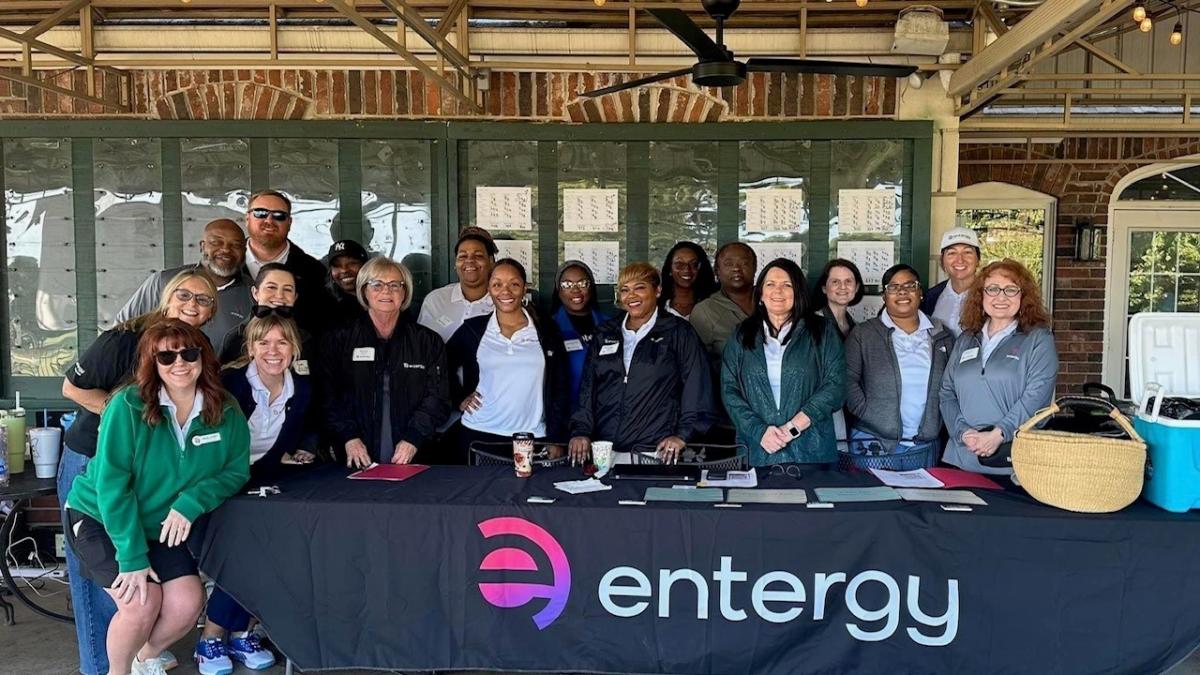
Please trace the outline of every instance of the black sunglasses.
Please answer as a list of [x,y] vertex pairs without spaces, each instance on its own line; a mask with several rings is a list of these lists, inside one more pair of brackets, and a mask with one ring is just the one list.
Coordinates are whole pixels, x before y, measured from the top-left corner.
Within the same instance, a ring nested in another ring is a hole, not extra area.
[[293,307],[288,306],[254,305],[251,311],[255,318],[263,318],[268,316],[274,314],[282,318],[292,318],[294,313]]
[[289,220],[291,216],[289,212],[281,210],[272,210],[264,208],[253,208],[250,212],[255,218],[264,219],[269,216],[273,221],[281,222]]
[[155,357],[158,364],[164,366],[170,366],[174,364],[180,356],[186,363],[194,363],[200,358],[201,350],[198,348],[188,348],[176,351],[170,350],[165,350],[156,352]]

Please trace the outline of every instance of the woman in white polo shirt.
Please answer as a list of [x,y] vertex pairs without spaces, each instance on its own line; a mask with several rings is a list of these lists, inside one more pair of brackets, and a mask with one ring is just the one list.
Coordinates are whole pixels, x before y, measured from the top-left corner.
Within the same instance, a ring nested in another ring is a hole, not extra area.
[[462,429],[459,435],[460,456],[467,456],[472,442],[511,442],[514,433],[532,433],[536,438],[565,443],[570,397],[569,364],[561,335],[554,321],[538,318],[535,309],[526,306],[527,277],[523,266],[514,259],[502,259],[495,264],[489,279],[489,293],[496,310],[487,315],[467,319],[447,343],[451,373],[461,368],[463,384],[451,392],[462,414]]

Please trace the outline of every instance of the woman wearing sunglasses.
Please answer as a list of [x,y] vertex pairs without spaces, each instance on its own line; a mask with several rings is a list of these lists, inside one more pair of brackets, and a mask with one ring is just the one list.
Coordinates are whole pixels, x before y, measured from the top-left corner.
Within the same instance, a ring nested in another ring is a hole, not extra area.
[[[229,364],[245,356],[247,344],[246,334],[247,326],[252,319],[275,315],[281,318],[294,319],[294,309],[299,296],[295,277],[291,271],[281,263],[267,263],[262,266],[250,290],[253,303],[250,316],[227,333],[218,352],[222,364]],[[316,340],[307,332],[299,328],[300,350],[305,358],[297,360],[294,366],[297,371],[307,375],[309,371],[309,364],[315,362]]]
[[778,258],[767,265],[760,274],[754,290],[755,312],[736,329],[723,354],[721,382],[723,400],[736,429],[738,442],[747,445],[751,466],[791,463],[830,463],[836,460],[836,442],[832,414],[842,406],[845,396],[845,363],[842,344],[832,323],[810,311],[804,273],[794,262]]
[[163,673],[163,665],[156,660],[162,651],[189,632],[204,603],[204,592],[193,556],[185,544],[194,522],[240,489],[249,476],[248,448],[250,442],[246,418],[221,386],[218,362],[203,332],[182,320],[166,319],[146,329],[137,343],[137,370],[133,382],[115,392],[104,411],[94,460],[85,474],[77,479],[65,501],[64,520],[68,542],[78,557],[83,575],[105,589],[118,606],[106,633],[110,673]]
[[949,442],[943,458],[945,462],[967,470],[985,473],[1012,474],[1011,466],[985,466],[979,461],[1005,451],[1018,428],[1036,412],[1051,402],[1055,387],[1058,359],[1048,313],[1043,306],[1038,284],[1031,273],[1020,263],[1010,258],[987,265],[976,277],[965,298],[960,322],[963,330],[954,345],[940,390],[941,413],[949,433]]
[[937,319],[931,319],[919,309],[922,292],[920,279],[916,269],[900,263],[883,273],[884,311],[854,327],[845,341],[847,408],[853,420],[849,446],[852,455],[910,453],[904,458],[917,457],[914,464],[894,467],[906,470],[933,466],[941,423],[938,397],[943,374],[954,343],[954,335]]
[[[489,292],[496,311],[486,315],[467,319],[446,344],[451,372],[462,372],[463,386],[453,388],[453,399],[462,413],[458,461],[469,462],[471,443],[510,442],[516,433],[527,432],[542,441],[565,442],[567,418],[570,413],[568,364],[562,338],[555,323],[538,318],[536,308],[525,306],[527,282],[525,269],[518,261],[506,258],[497,262],[489,274]],[[551,457],[562,455],[562,447],[551,447]]]
[[610,318],[598,308],[597,293],[594,275],[586,263],[575,260],[565,261],[559,269],[556,281],[556,292],[554,304],[558,306],[553,316],[563,338],[570,368],[571,408],[578,403],[578,391],[588,347],[596,333],[597,328]]
[[[292,363],[301,355],[299,330],[292,319],[270,314],[250,320],[246,327],[246,354],[220,372],[222,383],[249,421],[251,478],[256,484],[276,480],[296,465],[309,465],[315,458],[318,435],[311,416],[312,388],[310,377],[292,372]],[[214,590],[207,604],[207,620],[193,656],[202,672],[231,672],[234,660],[252,670],[261,670],[274,665],[275,657],[249,629],[252,616],[220,588]]]
[[363,468],[372,463],[411,464],[419,449],[428,444],[450,414],[449,385],[444,342],[436,332],[417,323],[405,312],[411,304],[412,275],[406,266],[380,255],[366,262],[359,271],[356,284],[358,299],[367,312],[351,324],[326,333],[321,345],[326,429],[334,441],[334,447],[350,467]]
[[[138,343],[144,332],[168,319],[177,319],[199,329],[212,318],[217,308],[217,290],[208,276],[196,268],[176,274],[164,287],[157,309],[120,324],[100,334],[79,360],[67,368],[62,387],[63,396],[79,405],[76,419],[66,432],[57,485],[61,503],[96,452],[100,415],[107,405],[112,392],[132,378],[138,362]],[[106,631],[115,608],[105,591],[80,573],[74,550],[68,546],[66,552],[81,671],[101,673],[109,670],[104,648]],[[168,650],[161,655],[162,662],[171,667],[176,661]],[[113,663],[114,673],[126,666]]]

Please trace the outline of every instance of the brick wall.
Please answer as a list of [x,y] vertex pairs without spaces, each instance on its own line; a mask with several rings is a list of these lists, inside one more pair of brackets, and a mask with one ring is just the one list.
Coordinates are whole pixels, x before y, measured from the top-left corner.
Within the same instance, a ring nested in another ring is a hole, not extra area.
[[[707,122],[729,120],[845,118],[894,118],[899,91],[895,78],[768,73],[754,73],[743,86],[724,89],[692,87],[686,76],[596,99],[580,98],[581,92],[633,79],[636,75],[608,73],[491,72],[488,90],[481,95],[484,115],[470,116],[465,105],[417,71],[401,70],[226,70],[133,71],[129,86],[109,73],[97,72],[96,91],[107,100],[129,99],[132,112],[121,116],[96,104],[0,79],[0,118],[131,117],[149,119],[337,119],[471,117],[583,122]],[[85,72],[79,71],[40,76],[56,86],[81,92],[86,90]]]
[[1200,153],[1200,138],[1069,138],[1056,145],[1034,145],[1031,157],[1042,160],[1068,160],[1064,163],[970,164],[976,160],[1026,160],[1027,152],[1025,145],[961,145],[959,187],[989,181],[1010,183],[1055,196],[1058,200],[1055,240],[1054,307],[1055,331],[1060,360],[1059,389],[1076,391],[1081,383],[1101,380],[1107,241],[1105,236],[1098,261],[1078,262],[1074,260],[1074,225],[1084,219],[1102,226],[1108,225],[1108,208],[1116,182],[1143,164],[1113,160],[1163,160]]

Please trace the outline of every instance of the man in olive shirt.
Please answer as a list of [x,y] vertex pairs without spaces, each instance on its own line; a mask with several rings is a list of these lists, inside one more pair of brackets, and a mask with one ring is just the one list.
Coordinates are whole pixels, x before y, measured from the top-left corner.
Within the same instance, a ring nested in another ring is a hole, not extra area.
[[[752,313],[754,308],[753,292],[757,265],[756,254],[747,244],[740,242],[725,243],[716,254],[716,271],[720,284],[720,292],[714,294],[697,305],[690,317],[690,321],[700,338],[714,368],[718,374],[725,345],[738,325]],[[715,382],[719,388],[719,377]]]

